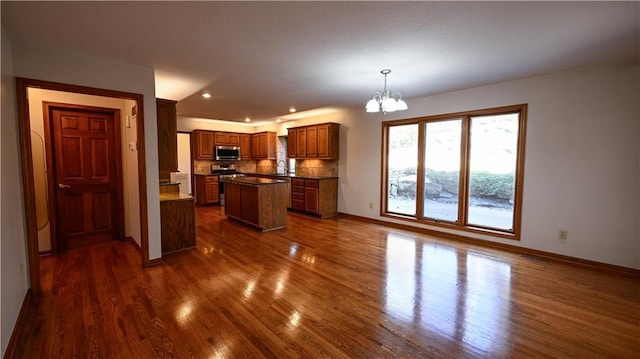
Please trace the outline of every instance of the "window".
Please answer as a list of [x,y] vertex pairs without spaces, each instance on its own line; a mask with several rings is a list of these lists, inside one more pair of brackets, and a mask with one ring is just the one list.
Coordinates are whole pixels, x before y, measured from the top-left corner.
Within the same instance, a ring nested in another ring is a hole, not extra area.
[[405,120],[383,122],[383,172],[382,185],[383,215],[445,227],[483,233],[489,233],[519,240],[526,114],[526,105],[513,106]]

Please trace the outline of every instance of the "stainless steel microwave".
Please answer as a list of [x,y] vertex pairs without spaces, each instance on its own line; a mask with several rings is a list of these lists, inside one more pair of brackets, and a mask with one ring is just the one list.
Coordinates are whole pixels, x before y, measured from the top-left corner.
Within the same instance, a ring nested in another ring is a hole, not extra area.
[[215,160],[218,161],[236,161],[240,160],[240,147],[232,146],[214,146]]

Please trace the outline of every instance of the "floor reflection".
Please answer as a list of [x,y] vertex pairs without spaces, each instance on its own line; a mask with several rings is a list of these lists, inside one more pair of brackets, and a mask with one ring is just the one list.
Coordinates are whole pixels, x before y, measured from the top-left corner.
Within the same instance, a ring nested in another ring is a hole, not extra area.
[[473,253],[459,252],[454,249],[440,245],[418,241],[413,236],[391,233],[387,236],[385,310],[392,318],[407,323],[412,323],[421,330],[434,334],[445,335],[458,342],[462,342],[481,352],[490,353],[499,348],[505,348],[507,339],[504,335],[509,331],[511,273],[510,264]]

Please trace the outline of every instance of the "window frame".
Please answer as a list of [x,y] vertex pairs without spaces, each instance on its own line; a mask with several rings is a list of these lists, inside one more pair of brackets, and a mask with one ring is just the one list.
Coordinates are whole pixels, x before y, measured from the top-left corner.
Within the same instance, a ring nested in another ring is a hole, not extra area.
[[[527,104],[514,105],[430,116],[387,121],[382,122],[381,171],[380,206],[380,216],[434,226],[438,227],[494,236],[515,240],[520,240],[525,156]],[[471,123],[471,117],[509,114],[518,113],[519,117],[517,140],[517,154],[515,172],[513,215],[513,227],[510,231],[486,226],[468,224],[468,210],[470,170],[470,163],[469,158],[471,147],[470,139]],[[454,222],[424,217],[423,212],[424,201],[425,159],[425,134],[426,124],[432,122],[438,122],[456,119],[462,119],[461,134],[461,139],[458,210],[458,222]],[[414,215],[401,214],[388,211],[388,185],[389,165],[388,161],[389,141],[389,127],[405,125],[418,124],[418,143],[416,183],[416,211]]]

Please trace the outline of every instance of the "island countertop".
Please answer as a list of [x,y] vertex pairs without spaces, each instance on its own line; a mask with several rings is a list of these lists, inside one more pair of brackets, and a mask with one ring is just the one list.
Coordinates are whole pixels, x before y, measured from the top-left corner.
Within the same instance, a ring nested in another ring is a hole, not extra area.
[[194,197],[190,195],[185,194],[178,192],[163,192],[165,193],[160,193],[160,202],[166,201],[187,200],[194,200]]
[[287,183],[287,181],[283,180],[267,178],[263,178],[246,176],[241,176],[235,177],[225,179],[225,182],[237,183],[247,185],[267,185],[283,183]]
[[291,179],[289,178],[311,179],[315,179],[319,180],[324,179],[337,179],[340,177],[336,176],[326,175],[327,176],[317,175],[304,175],[293,173],[280,173],[276,172],[266,173],[262,173],[242,172],[247,176],[265,176]]

